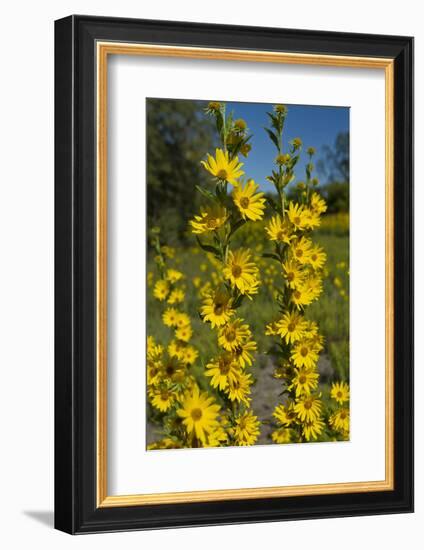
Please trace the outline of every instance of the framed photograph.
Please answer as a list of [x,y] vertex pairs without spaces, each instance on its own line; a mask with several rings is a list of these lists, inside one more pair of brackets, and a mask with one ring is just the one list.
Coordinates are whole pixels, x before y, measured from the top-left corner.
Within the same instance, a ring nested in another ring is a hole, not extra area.
[[55,23],[55,527],[72,534],[125,530],[407,512],[413,511],[413,38],[404,37],[73,16]]

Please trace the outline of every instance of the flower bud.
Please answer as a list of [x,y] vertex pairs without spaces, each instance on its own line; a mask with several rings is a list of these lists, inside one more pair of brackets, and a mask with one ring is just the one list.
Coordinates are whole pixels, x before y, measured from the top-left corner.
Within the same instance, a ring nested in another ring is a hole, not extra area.
[[290,160],[290,155],[288,154],[280,154],[276,157],[275,162],[279,165],[283,165],[287,164]]
[[242,133],[246,131],[247,127],[247,126],[246,122],[243,119],[239,118],[241,119],[236,119],[234,122],[234,131],[237,133]]
[[212,113],[217,112],[220,110],[221,106],[222,105],[218,102],[213,101],[208,103],[208,106],[206,110]]
[[287,112],[287,108],[286,106],[281,104],[278,104],[274,106],[274,111],[279,114],[283,115],[281,116],[286,116]]
[[247,157],[251,149],[251,145],[247,143],[243,144],[240,149],[240,154],[241,154],[245,157]]

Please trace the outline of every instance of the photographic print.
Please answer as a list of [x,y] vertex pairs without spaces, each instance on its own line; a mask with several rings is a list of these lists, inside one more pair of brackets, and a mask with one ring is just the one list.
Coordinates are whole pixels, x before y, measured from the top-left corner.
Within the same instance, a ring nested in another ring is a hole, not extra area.
[[349,439],[349,108],[340,107],[157,99],[147,99],[147,202],[148,206],[147,347],[147,442],[148,450],[337,441]]

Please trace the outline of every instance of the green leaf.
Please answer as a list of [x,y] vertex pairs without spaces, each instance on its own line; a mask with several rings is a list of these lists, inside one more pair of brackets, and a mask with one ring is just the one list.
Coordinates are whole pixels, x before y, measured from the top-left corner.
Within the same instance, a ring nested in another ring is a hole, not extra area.
[[262,256],[264,258],[268,258],[277,260],[279,262],[281,261],[279,256],[277,254],[271,253],[263,253]]
[[244,219],[240,219],[234,224],[232,224],[229,236],[230,237],[240,228],[246,223],[246,220]]
[[240,294],[233,303],[233,307],[236,309],[241,306],[242,303],[244,298],[245,298],[245,295],[241,294]]
[[216,247],[202,243],[199,238],[199,237],[196,236],[196,239],[199,245],[204,251],[212,253],[218,257],[220,256],[220,252]]
[[283,120],[277,115],[273,113],[267,112],[267,114],[270,118],[272,127],[276,130],[278,136],[281,134],[283,127],[282,129]]
[[278,135],[281,134],[282,130],[282,125],[281,127],[280,120],[277,118],[279,117],[273,117],[273,121],[272,125],[274,129],[275,129]]
[[216,122],[217,130],[220,136],[222,137],[223,135],[223,129],[224,123],[223,116],[221,111],[219,111],[216,115]]
[[252,135],[250,135],[245,138],[242,138],[233,145],[231,149],[232,155],[232,157],[236,156],[239,152],[242,147],[251,139]]
[[267,197],[267,200],[272,209],[277,213],[281,214],[281,209],[275,201],[271,197]]
[[273,142],[277,149],[278,152],[279,150],[279,143],[278,138],[270,129],[266,128],[264,128],[270,138]]
[[290,167],[293,168],[297,163],[300,157],[299,156],[298,154],[297,156],[295,156],[291,158]]
[[215,190],[216,198],[215,200],[222,204],[225,202],[226,196],[227,195],[226,190],[225,184],[222,184],[220,181],[217,185]]
[[233,123],[234,113],[232,110],[227,117],[226,123],[227,133],[231,128]]
[[216,202],[217,200],[216,196],[211,192],[197,185],[196,184],[196,189],[205,197],[208,199],[213,201]]

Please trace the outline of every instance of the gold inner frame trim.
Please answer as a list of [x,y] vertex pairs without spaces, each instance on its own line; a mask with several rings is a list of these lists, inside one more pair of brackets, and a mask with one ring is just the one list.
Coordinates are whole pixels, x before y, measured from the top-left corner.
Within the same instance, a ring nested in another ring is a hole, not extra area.
[[[383,491],[394,489],[394,346],[394,135],[394,60],[389,58],[358,57],[227,49],[165,46],[159,45],[98,41],[96,45],[97,65],[97,245],[97,403],[97,507],[136,506],[158,504],[264,498]],[[386,131],[385,156],[385,225],[386,310],[385,315],[386,330],[385,413],[385,480],[373,481],[252,488],[109,496],[107,490],[107,103],[107,63],[109,55],[129,55],[276,63],[339,67],[383,69],[385,73],[385,127]]]

